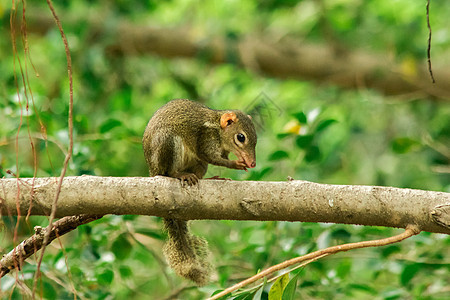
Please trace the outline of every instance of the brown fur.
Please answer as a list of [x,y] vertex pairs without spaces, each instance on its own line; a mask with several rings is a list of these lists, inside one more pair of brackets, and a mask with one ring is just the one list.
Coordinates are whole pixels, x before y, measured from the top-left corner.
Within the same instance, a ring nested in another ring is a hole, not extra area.
[[[197,183],[205,174],[209,164],[244,170],[255,167],[256,163],[255,148],[257,139],[255,129],[250,117],[239,110],[213,110],[199,103],[184,99],[178,99],[171,101],[157,110],[149,122],[144,133],[143,140],[144,153],[149,169],[150,176],[160,175],[179,178],[183,184],[192,185]],[[206,240],[190,234],[186,220],[164,219],[165,227],[168,233],[169,239],[164,248],[166,259],[177,274],[193,281],[200,286],[207,283],[212,268],[208,260],[209,252]],[[229,160],[228,156],[231,151],[237,156],[238,160]]]

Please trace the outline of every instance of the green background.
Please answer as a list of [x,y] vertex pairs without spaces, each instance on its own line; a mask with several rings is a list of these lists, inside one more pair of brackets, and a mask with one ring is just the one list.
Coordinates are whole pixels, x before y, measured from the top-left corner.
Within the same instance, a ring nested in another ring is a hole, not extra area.
[[[208,53],[191,58],[166,58],[152,54],[113,56],[105,50],[115,35],[95,36],[87,19],[96,19],[103,27],[112,29],[123,20],[139,26],[181,29],[186,28],[207,42],[219,37],[235,41],[247,36],[267,37],[271,42],[284,37],[348,51],[362,50],[391,57],[409,73],[426,63],[427,29],[424,3],[420,1],[187,1],[120,1],[59,1],[55,4],[71,47],[74,77],[74,149],[67,175],[128,176],[148,176],[140,141],[147,122],[156,109],[173,98],[187,98],[200,101],[215,109],[241,109],[253,115],[258,130],[257,167],[248,173],[211,166],[206,176],[218,175],[238,180],[284,181],[289,177],[323,183],[380,185],[450,192],[450,109],[449,100],[422,94],[387,96],[380,91],[365,88],[347,89],[325,83],[269,77],[243,68],[231,56],[226,63],[215,65],[209,61]],[[106,216],[63,237],[47,248],[35,295],[44,299],[74,299],[74,289],[79,299],[171,299],[202,299],[273,264],[332,245],[386,237],[402,232],[398,229],[328,224],[273,222],[193,221],[191,230],[209,241],[217,271],[211,283],[201,289],[179,278],[166,266],[161,250],[165,237],[160,219],[146,216]],[[23,177],[59,176],[68,144],[67,123],[69,89],[64,49],[57,26],[44,34],[28,33],[29,57],[24,56],[22,38],[17,38],[17,52],[13,53],[9,24],[11,3],[0,2],[0,57],[0,176],[11,177],[8,170]],[[447,235],[424,233],[396,245],[342,253],[315,262],[298,271],[295,299],[445,299],[450,296],[450,240]],[[433,68],[449,65],[450,25],[450,3],[432,0],[430,15],[434,32],[433,49]],[[18,218],[5,216],[0,245],[4,254],[31,234],[35,225],[47,226],[48,219],[43,217]],[[32,289],[36,265],[33,257],[21,270],[1,279],[1,295],[19,300]],[[27,19],[42,15],[52,16],[44,1],[27,1]],[[268,283],[255,298],[268,299],[270,287]],[[252,291],[242,294],[240,299],[252,299]],[[48,141],[41,139],[44,125]],[[22,9],[20,5],[17,12],[20,20]],[[24,87],[21,70],[27,83]]]

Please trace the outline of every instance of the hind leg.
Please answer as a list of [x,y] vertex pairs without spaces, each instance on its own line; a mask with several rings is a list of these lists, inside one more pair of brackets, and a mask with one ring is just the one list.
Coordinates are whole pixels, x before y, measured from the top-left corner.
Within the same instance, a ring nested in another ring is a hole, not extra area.
[[[149,137],[150,141],[144,144],[144,148],[146,159],[149,166],[149,170],[150,176],[155,176],[159,175],[172,177],[171,173],[174,167],[175,160],[176,156],[175,149],[175,144],[173,138],[169,137],[165,135],[155,135]],[[147,143],[148,147],[145,146]]]

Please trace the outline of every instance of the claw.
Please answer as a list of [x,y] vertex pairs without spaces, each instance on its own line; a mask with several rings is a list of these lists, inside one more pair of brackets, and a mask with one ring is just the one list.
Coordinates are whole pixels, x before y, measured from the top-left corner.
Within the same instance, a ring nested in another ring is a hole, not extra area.
[[186,173],[186,174],[179,175],[178,177],[181,181],[182,186],[192,186],[198,183],[199,179],[198,178],[195,174],[190,173]]

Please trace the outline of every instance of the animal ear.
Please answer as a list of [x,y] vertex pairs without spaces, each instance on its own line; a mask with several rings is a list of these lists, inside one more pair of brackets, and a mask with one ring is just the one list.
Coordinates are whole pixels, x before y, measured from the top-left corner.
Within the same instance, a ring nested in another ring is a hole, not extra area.
[[225,113],[221,116],[220,123],[221,128],[223,129],[230,125],[237,120],[236,114],[233,112],[229,112]]

